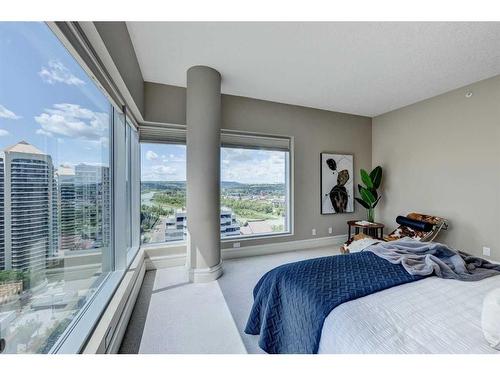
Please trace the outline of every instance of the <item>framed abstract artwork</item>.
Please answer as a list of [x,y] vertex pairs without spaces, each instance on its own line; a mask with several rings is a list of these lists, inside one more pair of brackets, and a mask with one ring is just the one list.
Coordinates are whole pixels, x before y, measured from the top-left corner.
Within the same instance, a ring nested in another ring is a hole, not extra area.
[[353,177],[353,155],[328,153],[325,152],[320,154],[320,169],[321,179],[320,183],[321,189],[320,196],[321,208],[321,214],[351,213],[354,212]]

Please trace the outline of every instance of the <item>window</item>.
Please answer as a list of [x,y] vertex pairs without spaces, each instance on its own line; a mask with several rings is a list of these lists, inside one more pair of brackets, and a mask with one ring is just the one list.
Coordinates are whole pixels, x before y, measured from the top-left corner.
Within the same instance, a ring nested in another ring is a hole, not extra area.
[[[255,237],[290,233],[291,229],[290,216],[290,159],[291,141],[290,137],[259,135],[223,130],[221,134],[221,195],[220,228],[222,240],[244,237]],[[141,128],[141,243],[156,243],[182,241],[186,239],[189,212],[186,212],[186,135],[185,128],[148,125]]]
[[141,243],[156,243],[180,241],[185,240],[186,236],[186,146],[182,144],[141,143]]
[[228,239],[240,236],[258,236],[285,233],[289,232],[289,182],[289,151],[257,149],[238,147],[223,147],[221,151],[221,239]]
[[[116,251],[118,234],[113,229],[122,223],[113,223],[117,186],[130,191],[130,180],[121,169],[125,163],[120,159],[117,133],[122,131],[125,142],[124,115],[113,106],[103,93],[44,23],[0,23],[0,163],[0,338],[5,344],[4,353],[44,353],[56,351],[69,342],[76,342],[73,351],[77,351],[107,302],[97,306],[92,305],[94,298],[124,271],[126,251]],[[138,137],[131,136],[122,146],[132,149]],[[128,212],[138,217],[138,209],[128,208]],[[89,317],[90,310],[96,313]]]

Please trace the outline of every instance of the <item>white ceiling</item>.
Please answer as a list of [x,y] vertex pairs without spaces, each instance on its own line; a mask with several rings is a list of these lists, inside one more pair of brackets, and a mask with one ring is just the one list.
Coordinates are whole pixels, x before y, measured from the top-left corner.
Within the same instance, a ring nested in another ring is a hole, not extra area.
[[224,23],[126,22],[145,81],[186,86],[186,70],[192,65],[208,65],[222,73],[222,93],[369,116],[375,116],[483,79],[500,74],[500,22],[486,23],[380,23],[376,22],[286,23]]

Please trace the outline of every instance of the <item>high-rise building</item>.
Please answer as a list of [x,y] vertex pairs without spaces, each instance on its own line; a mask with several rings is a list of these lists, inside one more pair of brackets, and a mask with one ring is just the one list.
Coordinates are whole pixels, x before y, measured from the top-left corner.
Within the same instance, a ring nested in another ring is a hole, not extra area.
[[75,213],[76,201],[75,172],[73,168],[66,166],[60,166],[57,170],[57,208],[58,213],[59,245],[59,249],[63,251],[68,250],[73,250],[77,249],[77,229],[75,223],[76,211]]
[[87,164],[79,164],[75,166],[75,189],[76,199],[75,214],[76,230],[77,234],[80,238],[80,248],[93,248],[108,247],[110,240],[110,209],[111,205],[110,184],[110,172],[109,167],[96,166]]
[[0,271],[5,269],[5,241],[4,230],[5,226],[4,213],[4,163],[3,156],[0,152]]
[[[165,222],[165,242],[186,240],[187,236],[187,216],[185,211],[177,211],[172,218],[168,218]],[[236,216],[231,209],[223,208],[220,213],[220,226],[221,238],[240,235],[240,226],[237,221]]]
[[57,221],[54,215],[57,209],[54,205],[56,201],[54,186],[54,173],[51,157],[25,141],[22,141],[3,150],[0,154],[3,172],[2,197],[3,220],[1,224],[2,232],[1,243],[2,249],[3,269],[26,270],[40,270],[46,267],[46,258],[56,253],[57,241],[55,234],[57,227]]
[[58,198],[58,186],[54,170],[52,165],[52,176],[53,176],[52,180],[51,209],[51,219],[52,217],[51,228],[52,234],[50,237],[51,243],[49,244],[48,255],[49,258],[53,258],[58,257],[59,241],[59,235],[58,204],[57,202]]

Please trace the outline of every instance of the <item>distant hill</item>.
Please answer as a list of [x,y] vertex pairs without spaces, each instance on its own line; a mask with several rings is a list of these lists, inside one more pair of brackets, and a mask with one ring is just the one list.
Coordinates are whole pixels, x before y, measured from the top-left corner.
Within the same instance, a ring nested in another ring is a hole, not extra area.
[[186,182],[184,181],[174,181],[170,182],[160,181],[143,181],[145,182],[141,182],[141,189],[146,190],[185,190],[186,186]]
[[221,181],[221,188],[223,189],[236,188],[241,187],[247,185],[238,182],[232,181]]
[[[285,184],[248,184],[232,181],[221,181],[221,187],[222,191],[230,191],[234,193],[249,194],[257,194],[262,192],[284,194],[285,190]],[[168,182],[164,181],[144,181],[140,183],[143,190],[185,190],[186,186],[186,181],[172,181]]]
[[[153,186],[182,186],[182,187],[186,185],[186,181],[167,181],[169,182],[163,181],[142,181],[141,183],[142,185]],[[284,185],[282,184],[270,184],[266,183],[258,184],[260,183],[250,184],[242,183],[234,181],[222,181],[221,183],[221,187],[224,188],[230,188],[246,186],[251,185],[271,185],[269,186],[278,185]]]

